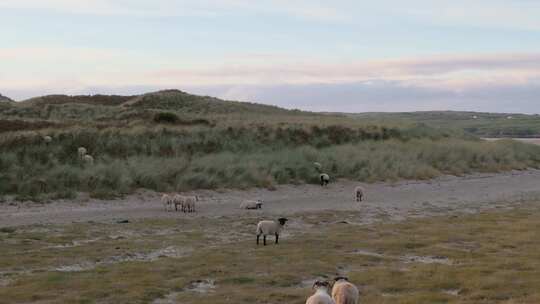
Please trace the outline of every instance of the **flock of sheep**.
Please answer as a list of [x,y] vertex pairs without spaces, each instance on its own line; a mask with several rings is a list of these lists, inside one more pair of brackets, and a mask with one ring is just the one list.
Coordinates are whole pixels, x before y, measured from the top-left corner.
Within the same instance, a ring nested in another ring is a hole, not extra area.
[[[348,278],[339,276],[335,278],[330,294],[329,295],[330,283],[326,281],[316,281],[313,286],[315,293],[307,299],[306,304],[357,304],[359,300],[359,292],[356,286],[348,281]],[[170,211],[195,212],[195,205],[199,200],[197,196],[188,196],[177,194],[163,194],[161,200],[166,211]],[[283,217],[276,220],[263,220],[258,222],[256,229],[256,244],[259,245],[261,235],[263,238],[263,246],[267,245],[266,240],[267,236],[275,236],[275,244],[279,244],[279,236],[288,219]],[[259,200],[245,200],[240,203],[240,209],[262,209],[263,202]],[[327,186],[331,180],[329,175],[321,172],[322,166],[318,163],[314,163],[315,167],[319,172],[320,182],[321,186]],[[365,197],[365,191],[360,185],[354,188],[354,200],[358,202],[362,201]]]
[[[93,164],[94,162],[94,160],[93,156],[90,155],[85,147],[79,147],[77,151],[78,156],[81,161],[87,164]],[[47,135],[42,137],[45,144],[48,145],[52,143],[53,139],[51,136]]]

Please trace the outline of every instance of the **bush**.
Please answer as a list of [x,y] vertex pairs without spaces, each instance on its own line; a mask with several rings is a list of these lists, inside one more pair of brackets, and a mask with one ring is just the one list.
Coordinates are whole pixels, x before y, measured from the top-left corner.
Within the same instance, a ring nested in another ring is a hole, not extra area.
[[179,117],[174,113],[170,112],[159,112],[154,115],[154,121],[158,123],[176,123],[179,121]]

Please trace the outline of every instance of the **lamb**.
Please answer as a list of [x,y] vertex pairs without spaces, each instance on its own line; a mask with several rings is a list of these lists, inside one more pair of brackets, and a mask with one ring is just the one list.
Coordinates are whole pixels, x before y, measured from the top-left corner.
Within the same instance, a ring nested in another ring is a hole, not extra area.
[[93,164],[94,160],[94,158],[90,155],[87,154],[83,156],[83,161],[87,164]]
[[161,200],[161,201],[164,206],[166,211],[172,210],[172,206],[174,197],[171,197],[173,196],[167,194],[163,194]]
[[87,153],[87,149],[83,147],[79,147],[78,150],[78,154],[80,159],[83,159],[84,155],[88,154]]
[[278,244],[279,240],[279,235],[282,229],[288,220],[287,218],[280,218],[276,221],[264,220],[259,222],[257,226],[256,232],[257,236],[257,245],[259,245],[259,241],[260,235],[263,235],[263,243],[266,247],[266,235],[275,235],[275,244]]
[[324,281],[316,281],[313,286],[313,289],[317,291],[311,296],[307,299],[306,304],[336,304],[336,302],[332,299],[328,293],[329,285],[329,283]]
[[329,175],[325,173],[321,173],[319,176],[321,185],[322,186],[328,185],[329,181],[330,181],[330,177]]
[[52,142],[52,137],[50,136],[45,136],[44,135],[43,140],[47,146],[49,144]]
[[243,209],[261,209],[263,204],[263,202],[259,200],[245,200],[240,204],[240,208]]
[[357,202],[361,202],[363,200],[364,196],[364,189],[360,186],[356,186],[354,190],[354,195]]
[[334,285],[332,289],[332,297],[336,304],[357,304],[359,300],[359,292],[356,286],[348,281],[348,278],[339,276],[334,279],[335,281]]

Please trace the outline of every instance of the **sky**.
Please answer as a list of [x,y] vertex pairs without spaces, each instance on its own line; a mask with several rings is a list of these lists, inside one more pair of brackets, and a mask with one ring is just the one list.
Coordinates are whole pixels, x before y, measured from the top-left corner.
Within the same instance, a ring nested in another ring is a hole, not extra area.
[[317,0],[58,0],[0,0],[0,93],[17,100],[48,94],[136,94],[171,88],[233,100],[250,101],[314,111],[353,112],[384,111],[458,110],[504,112],[540,113],[540,0],[411,0],[407,1]]

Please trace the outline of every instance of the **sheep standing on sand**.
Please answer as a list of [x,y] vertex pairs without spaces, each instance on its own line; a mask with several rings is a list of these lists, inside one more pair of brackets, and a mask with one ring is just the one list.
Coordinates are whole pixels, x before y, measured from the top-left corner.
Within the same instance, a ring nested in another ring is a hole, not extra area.
[[276,221],[264,220],[259,222],[257,226],[256,232],[257,236],[257,245],[259,245],[259,239],[262,234],[263,236],[263,243],[266,247],[266,235],[275,235],[275,244],[278,244],[279,240],[279,235],[282,229],[288,220],[288,219],[284,218],[280,218]]
[[78,150],[78,154],[80,159],[82,160],[83,158],[87,153],[87,149],[83,147],[79,147]]
[[191,213],[196,211],[195,208],[196,202],[198,201],[198,197],[196,196],[183,196],[183,200],[182,211],[185,212]]
[[94,158],[90,155],[87,154],[83,156],[83,159],[84,163],[88,164],[90,165],[94,163]]
[[184,211],[185,206],[184,208],[185,203],[184,200],[184,196],[177,194],[176,194],[172,197],[171,201],[171,205],[175,205],[174,206],[175,211],[178,211],[178,207],[180,206],[180,210],[183,211]]
[[307,299],[306,304],[336,304],[336,302],[332,299],[328,293],[329,285],[329,283],[324,281],[316,281],[313,286],[315,293]]
[[245,200],[240,204],[240,208],[243,209],[261,209],[263,204],[263,202],[259,200]]
[[164,206],[166,211],[172,211],[173,199],[175,198],[172,196],[167,194],[163,194],[161,198],[161,201]]
[[363,200],[365,191],[364,190],[361,186],[356,186],[354,190],[354,195],[355,199],[357,202],[361,202]]
[[50,136],[45,136],[44,135],[43,140],[46,145],[49,145],[52,141],[52,137]]
[[329,181],[330,181],[330,177],[329,175],[325,173],[321,173],[319,176],[321,185],[322,186],[328,185]]
[[359,300],[359,292],[356,286],[348,281],[348,277],[340,277],[342,276],[334,278],[335,282],[332,291],[332,297],[336,304],[357,304]]

